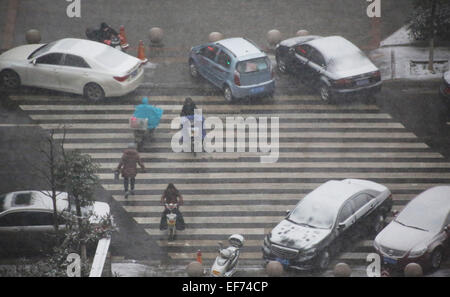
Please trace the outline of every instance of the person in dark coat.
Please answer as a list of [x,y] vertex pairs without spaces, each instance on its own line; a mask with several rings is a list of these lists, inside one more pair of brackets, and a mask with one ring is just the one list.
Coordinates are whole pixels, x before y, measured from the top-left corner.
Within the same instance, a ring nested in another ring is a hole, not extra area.
[[197,109],[196,105],[190,97],[186,97],[180,115],[180,117],[191,116],[195,115],[194,114],[194,110]]
[[[161,204],[166,205],[164,204],[177,203],[178,207],[174,211],[177,216],[176,229],[181,231],[185,229],[185,224],[183,216],[179,210],[180,206],[184,204],[183,198],[180,192],[176,188],[173,183],[169,183],[167,187],[163,193],[161,197]],[[166,216],[170,211],[165,207],[161,217],[160,226],[160,230],[164,230],[168,228]]]
[[113,36],[119,37],[117,36],[119,36],[118,32],[104,22],[102,22],[100,26],[99,35],[99,37],[102,41],[107,40],[111,40]]
[[[122,176],[124,179],[124,184],[125,198],[128,198],[129,194],[134,195],[135,179],[137,172],[137,163],[144,171],[145,169],[144,163],[141,160],[139,154],[136,149],[136,145],[133,143],[128,144],[128,149],[125,149],[121,158],[121,160],[117,168],[117,171],[120,171]],[[128,191],[129,183],[131,191]]]

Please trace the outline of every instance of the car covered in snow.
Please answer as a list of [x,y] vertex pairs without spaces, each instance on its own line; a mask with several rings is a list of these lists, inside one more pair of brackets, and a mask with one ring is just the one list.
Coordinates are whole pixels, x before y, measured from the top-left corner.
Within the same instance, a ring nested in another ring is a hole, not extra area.
[[[38,242],[42,237],[44,233],[52,232],[54,230],[53,209],[53,202],[49,191],[22,191],[12,192],[0,195],[0,242]],[[68,195],[66,192],[57,192],[56,206],[57,208],[59,229],[65,228],[71,216],[75,214],[75,205],[74,201],[69,202]],[[110,208],[107,203],[95,201],[91,205],[82,207],[81,211],[83,216],[87,217],[92,224],[100,223],[102,219],[110,215]]]
[[141,83],[144,73],[141,60],[101,43],[84,39],[67,38],[44,44],[31,44],[19,46],[9,50],[0,55],[0,80],[6,88],[17,88],[21,85],[38,87],[83,95],[94,102],[107,97],[122,96],[135,90]]
[[441,85],[440,86],[440,93],[442,97],[448,100],[450,100],[450,71],[448,71],[444,73]]
[[407,204],[403,210],[378,234],[374,241],[374,246],[377,251],[382,257],[382,262],[386,267],[402,269],[409,263],[418,263],[425,269],[438,269],[443,261],[444,256],[450,252],[450,185],[431,188],[421,193]]
[[195,78],[201,76],[223,91],[225,99],[229,102],[246,97],[267,96],[271,96],[275,90],[275,84],[274,75],[271,62],[267,55],[252,42],[244,38],[229,38],[193,47],[190,52],[189,57],[189,69],[191,76]]
[[343,180],[329,180],[305,196],[287,216],[265,237],[262,250],[264,260],[269,261],[278,261],[286,267],[302,270],[310,270],[315,269],[322,270],[327,268],[331,258],[340,251],[344,243],[357,234],[366,235],[379,232],[384,226],[385,219],[392,206],[392,199],[390,190],[383,185],[371,181],[355,179],[347,179]]
[[297,77],[303,82],[313,87],[318,90],[322,100],[326,102],[330,102],[337,98],[354,94],[363,94],[372,95],[380,92],[382,86],[380,71],[359,48],[349,41],[342,37],[338,36],[320,37],[322,36],[300,36],[281,41],[276,47],[275,54],[278,71],[282,73],[290,73]]

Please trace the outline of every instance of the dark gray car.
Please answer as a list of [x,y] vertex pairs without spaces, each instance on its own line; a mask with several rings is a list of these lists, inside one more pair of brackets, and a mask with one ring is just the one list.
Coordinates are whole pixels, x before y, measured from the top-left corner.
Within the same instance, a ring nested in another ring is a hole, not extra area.
[[342,181],[333,180],[326,182],[304,197],[297,205],[293,211],[266,236],[262,250],[264,260],[277,260],[285,266],[301,270],[310,270],[316,268],[323,270],[327,268],[331,257],[337,254],[345,243],[355,234],[366,234],[370,232],[378,233],[383,227],[385,219],[392,206],[391,192],[385,186],[371,181],[354,179],[347,179]]
[[278,44],[276,50],[276,58],[278,70],[282,73],[290,73],[296,76],[303,82],[312,86],[318,90],[321,98],[324,102],[329,102],[342,96],[364,93],[370,95],[377,93],[381,90],[381,78],[379,70],[360,49],[349,41],[339,36],[322,37],[318,36],[306,36],[287,39]]

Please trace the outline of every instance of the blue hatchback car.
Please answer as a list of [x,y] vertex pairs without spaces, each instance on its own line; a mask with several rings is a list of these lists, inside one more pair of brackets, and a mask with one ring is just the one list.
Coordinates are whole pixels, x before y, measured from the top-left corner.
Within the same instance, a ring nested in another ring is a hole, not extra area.
[[191,48],[189,59],[189,68],[191,76],[196,78],[200,75],[218,87],[223,90],[225,99],[229,102],[239,98],[259,96],[272,96],[275,89],[275,83],[272,64],[267,55],[252,42],[243,38],[229,38]]

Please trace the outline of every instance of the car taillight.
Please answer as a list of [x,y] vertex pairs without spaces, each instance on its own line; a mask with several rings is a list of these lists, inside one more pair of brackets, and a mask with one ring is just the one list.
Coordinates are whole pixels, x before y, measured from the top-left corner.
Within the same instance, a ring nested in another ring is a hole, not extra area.
[[446,87],[444,90],[445,95],[446,94],[450,94],[450,87]]
[[120,82],[122,82],[126,80],[127,78],[128,80],[129,75],[125,75],[127,76],[118,77],[120,76],[114,76],[114,79]]
[[241,85],[240,78],[240,74],[236,71],[235,70],[234,77],[234,81],[235,85],[239,86]]
[[380,80],[381,79],[381,75],[380,71],[376,71],[372,73],[372,75],[376,80]]

